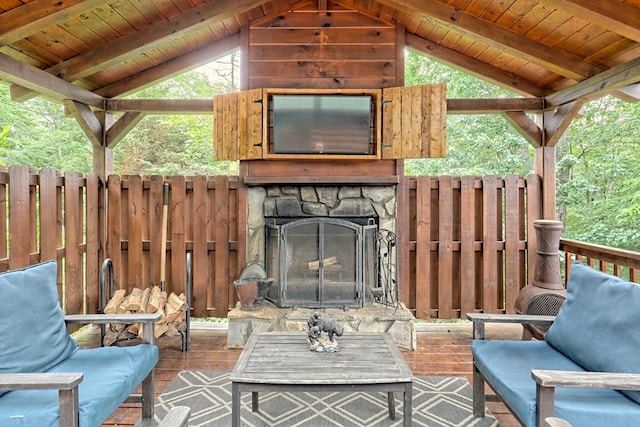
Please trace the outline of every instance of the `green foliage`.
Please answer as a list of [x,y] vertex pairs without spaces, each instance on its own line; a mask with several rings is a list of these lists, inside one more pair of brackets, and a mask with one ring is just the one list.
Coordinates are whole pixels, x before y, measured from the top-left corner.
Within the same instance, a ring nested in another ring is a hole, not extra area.
[[640,104],[621,101],[610,96],[590,102],[584,106],[581,116],[574,120],[557,147],[557,201],[560,219],[564,220],[566,229],[564,234],[578,240],[633,250],[640,250],[640,171],[638,167],[640,148]]
[[[208,175],[229,174],[233,165],[228,161],[213,161],[213,133],[211,113],[201,116],[193,115],[147,116],[114,148],[116,174],[198,175]],[[198,99],[207,98],[230,89],[228,83],[212,80],[200,71],[191,71],[136,93],[134,98],[160,99],[164,98],[181,99],[194,98]]]
[[[409,175],[452,175],[519,174],[524,175],[530,172],[533,162],[533,148],[499,115],[448,115],[447,120],[447,148],[446,159],[410,159],[405,162],[406,168],[405,172]],[[514,97],[514,94],[470,75],[410,52],[406,59],[406,85],[414,85],[447,82],[447,98],[498,98]]]
[[23,103],[17,103],[9,101],[9,88],[4,85],[0,85],[0,147],[0,163],[6,166],[16,164],[29,166],[37,169],[48,167],[63,171],[71,170],[87,174],[92,168],[92,152],[91,145],[73,118],[65,118],[62,106],[48,100],[38,97]]

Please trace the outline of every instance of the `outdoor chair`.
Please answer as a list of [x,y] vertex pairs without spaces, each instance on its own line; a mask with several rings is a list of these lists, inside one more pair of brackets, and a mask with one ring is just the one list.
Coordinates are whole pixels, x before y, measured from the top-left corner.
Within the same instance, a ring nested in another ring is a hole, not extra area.
[[[151,420],[154,416],[154,368],[158,360],[158,349],[154,344],[153,324],[160,318],[160,314],[131,315],[74,315],[65,317],[59,303],[57,287],[57,262],[50,261],[0,274],[0,387],[0,424],[4,427],[21,426],[46,427],[50,426],[99,427],[124,401],[142,403],[142,420]],[[139,322],[143,324],[143,341],[138,345],[81,349],[68,333],[67,323],[128,323]],[[133,394],[141,383],[141,394]]]

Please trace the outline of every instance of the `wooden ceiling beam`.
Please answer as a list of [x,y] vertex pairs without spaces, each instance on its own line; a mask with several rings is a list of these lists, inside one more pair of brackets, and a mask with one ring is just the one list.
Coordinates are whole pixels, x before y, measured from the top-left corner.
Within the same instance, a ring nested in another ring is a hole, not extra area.
[[150,26],[124,37],[118,39],[49,68],[45,71],[69,81],[75,81],[95,73],[103,69],[162,45],[183,37],[186,34],[210,25],[214,22],[234,17],[261,5],[264,1],[258,0],[219,0],[214,2],[209,2],[162,22]]
[[[149,115],[164,114],[191,114],[204,115],[213,113],[212,99],[106,99],[106,110],[113,113],[124,112],[141,112]],[[471,99],[447,99],[447,114],[495,114],[512,111],[543,112],[543,98],[496,98],[488,99],[475,98]]]
[[619,98],[627,102],[636,102],[640,100],[640,84],[633,84],[617,89],[615,94]]
[[71,99],[96,108],[103,108],[105,100],[102,96],[93,93],[85,89],[81,88],[34,67],[0,52],[0,79],[25,87],[40,94],[45,97],[61,102],[65,99]]
[[420,54],[433,58],[454,68],[459,69],[474,76],[497,85],[524,96],[543,96],[549,94],[550,91],[540,87],[534,83],[523,78],[467,56],[410,33],[406,33],[405,38],[406,46]]
[[640,82],[640,57],[626,63],[619,65],[597,75],[545,97],[546,108],[555,107],[581,99],[594,99],[603,96],[612,91]]
[[544,109],[544,99],[539,97],[537,98],[487,98],[482,99],[478,98],[464,99],[455,98],[447,99],[447,114],[493,114],[511,111],[524,111],[541,113]]
[[113,148],[119,142],[143,119],[145,115],[139,112],[127,112],[120,117],[106,132],[106,147]]
[[532,119],[523,112],[513,111],[508,111],[503,113],[503,117],[513,126],[515,130],[529,142],[534,148],[540,148],[543,144],[543,132],[533,119]]
[[640,14],[637,7],[616,1],[572,0],[543,0],[543,3],[549,5],[576,17],[635,41],[640,43]]
[[498,26],[495,24],[473,16],[453,7],[444,4],[436,0],[380,0],[381,3],[413,15],[419,14],[436,20],[441,24],[450,28],[454,28],[470,37],[481,40],[490,46],[503,51],[508,51],[517,56],[527,60],[562,76],[576,80],[595,75],[605,70],[605,68],[592,64],[575,55],[554,48]]
[[74,100],[66,99],[68,100],[64,100],[64,104],[66,111],[74,117],[85,134],[92,143],[93,145],[102,146],[103,134],[103,126],[89,106],[86,105]]
[[30,2],[0,14],[0,45],[8,45],[22,39],[26,38],[47,28],[59,23],[69,16],[77,15],[104,4],[104,0],[67,0],[63,1],[41,0],[34,0]]
[[573,120],[579,113],[585,101],[579,100],[558,107],[556,111],[548,111],[544,113],[544,122],[545,144],[547,146],[555,146]]
[[140,112],[151,115],[174,114],[179,114],[184,115],[191,114],[198,115],[213,114],[213,99],[107,99],[105,104],[106,111],[111,112]]
[[157,66],[97,90],[94,92],[100,95],[111,98],[118,96],[124,96],[173,77],[184,72],[216,60],[232,52],[240,47],[240,34],[235,34],[217,42],[200,49],[196,50]]

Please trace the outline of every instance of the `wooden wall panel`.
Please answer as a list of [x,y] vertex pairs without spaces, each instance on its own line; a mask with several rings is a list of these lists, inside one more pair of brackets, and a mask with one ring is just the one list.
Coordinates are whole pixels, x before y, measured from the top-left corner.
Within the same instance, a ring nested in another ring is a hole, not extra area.
[[446,84],[429,85],[389,88],[383,90],[383,117],[382,140],[383,145],[382,158],[421,158],[442,157],[446,156]]
[[218,160],[235,160],[258,159],[262,157],[262,143],[263,139],[262,130],[262,102],[263,94],[261,89],[224,94],[215,96],[213,100],[214,158]]
[[248,88],[270,87],[275,88],[378,88],[402,85],[402,66],[398,66],[396,46],[397,38],[395,25],[345,8],[329,0],[326,11],[319,11],[316,3],[311,3],[304,9],[294,9],[253,22],[249,28],[248,45]]

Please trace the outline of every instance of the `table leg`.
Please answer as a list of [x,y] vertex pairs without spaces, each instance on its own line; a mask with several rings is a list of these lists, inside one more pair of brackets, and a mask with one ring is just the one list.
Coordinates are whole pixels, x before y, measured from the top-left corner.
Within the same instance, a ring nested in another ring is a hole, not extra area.
[[232,427],[240,427],[240,393],[238,384],[232,381]]
[[396,419],[395,406],[394,392],[388,392],[388,403],[389,417],[392,421]]
[[252,392],[252,411],[254,412],[258,412],[259,410],[258,392]]
[[412,382],[410,382],[405,385],[404,400],[404,418],[403,425],[406,427],[411,427],[412,423]]

